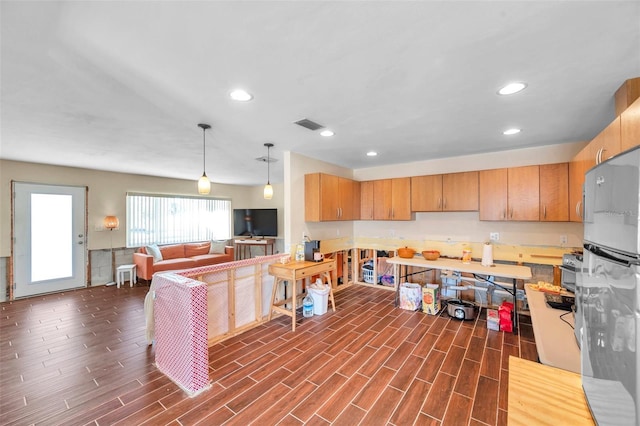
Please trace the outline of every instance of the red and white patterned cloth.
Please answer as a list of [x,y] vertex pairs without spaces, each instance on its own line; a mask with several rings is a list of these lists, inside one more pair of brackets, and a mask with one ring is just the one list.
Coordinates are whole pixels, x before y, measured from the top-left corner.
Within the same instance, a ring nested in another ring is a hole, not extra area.
[[145,303],[145,312],[147,320],[147,338],[150,345],[155,339],[156,351],[156,367],[177,384],[191,396],[195,395],[210,387],[208,372],[208,323],[207,284],[190,278],[221,271],[263,263],[267,265],[280,259],[282,254],[272,255],[185,270],[171,273],[162,273],[154,274],[147,298],[154,303]]

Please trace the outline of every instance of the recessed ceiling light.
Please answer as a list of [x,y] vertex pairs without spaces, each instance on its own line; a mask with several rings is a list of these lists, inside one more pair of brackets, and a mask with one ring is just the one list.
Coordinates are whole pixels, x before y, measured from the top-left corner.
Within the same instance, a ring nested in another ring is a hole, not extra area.
[[321,136],[328,137],[334,136],[335,133],[332,131],[328,129],[326,129],[320,132],[320,134]]
[[516,128],[513,128],[503,131],[504,136],[505,135],[513,135],[517,134],[521,132],[521,129]]
[[233,90],[230,94],[231,99],[238,101],[242,101],[244,102],[252,100],[253,96],[251,94],[244,90],[240,89],[235,89],[237,90]]
[[498,91],[498,94],[503,95],[509,95],[514,94],[523,90],[527,87],[526,83],[518,82],[513,82],[515,83],[510,83],[503,87]]
[[372,157],[377,156],[378,154],[378,153],[374,151],[370,151],[365,155]]

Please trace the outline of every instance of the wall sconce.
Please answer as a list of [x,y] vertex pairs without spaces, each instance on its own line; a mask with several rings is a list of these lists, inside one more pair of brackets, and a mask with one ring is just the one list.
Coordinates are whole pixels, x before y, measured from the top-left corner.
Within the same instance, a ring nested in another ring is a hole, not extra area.
[[[114,273],[113,262],[114,264],[113,247],[113,235],[110,231],[110,281],[105,284],[108,286],[115,285]],[[111,231],[114,229],[119,227],[119,219],[115,216],[106,216],[103,220],[103,224],[105,228]]]

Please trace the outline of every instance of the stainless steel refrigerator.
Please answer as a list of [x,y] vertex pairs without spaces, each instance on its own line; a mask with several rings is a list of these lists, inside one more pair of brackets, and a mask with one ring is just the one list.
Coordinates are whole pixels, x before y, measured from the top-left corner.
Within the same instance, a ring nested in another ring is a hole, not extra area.
[[604,162],[587,172],[584,189],[584,256],[583,269],[577,281],[576,336],[581,346],[581,361],[582,383],[588,403],[595,420],[601,425],[638,425],[640,421],[639,412],[639,387],[640,360],[638,352],[640,307],[639,303],[640,251],[640,239],[638,235],[640,195],[640,149],[636,148],[623,153]]

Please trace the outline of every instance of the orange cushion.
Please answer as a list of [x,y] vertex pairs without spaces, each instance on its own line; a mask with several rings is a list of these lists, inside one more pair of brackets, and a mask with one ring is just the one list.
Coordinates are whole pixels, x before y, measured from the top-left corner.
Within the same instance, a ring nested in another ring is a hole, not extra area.
[[185,257],[190,257],[207,254],[209,253],[211,242],[206,242],[204,243],[185,244]]
[[184,258],[185,254],[184,244],[179,244],[175,245],[161,246],[159,250],[161,251],[163,260],[171,259]]

